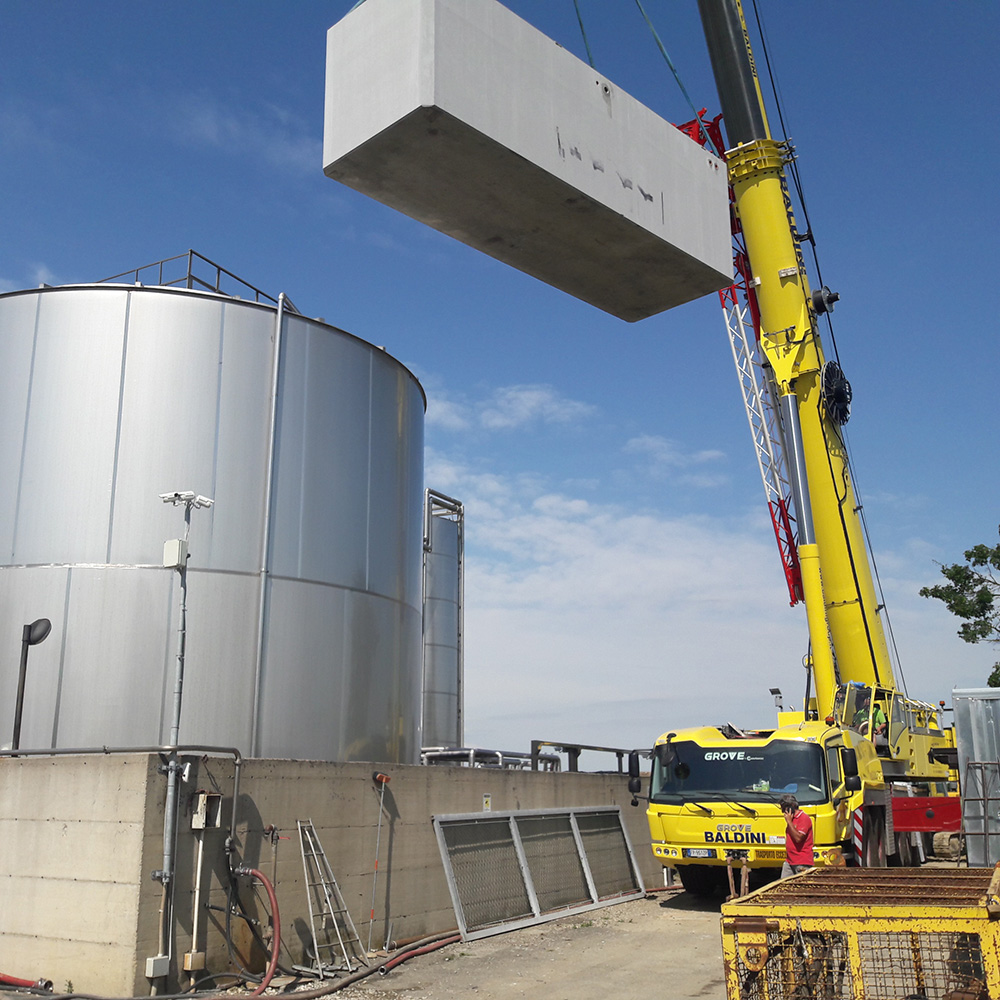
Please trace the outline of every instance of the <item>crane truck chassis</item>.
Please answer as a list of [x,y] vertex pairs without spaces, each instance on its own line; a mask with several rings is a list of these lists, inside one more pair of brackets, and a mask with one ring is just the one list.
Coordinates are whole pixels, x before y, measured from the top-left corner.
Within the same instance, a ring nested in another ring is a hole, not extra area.
[[[959,800],[944,787],[951,775],[946,765],[930,761],[930,749],[948,741],[948,734],[939,730],[934,707],[902,698],[896,693],[847,683],[837,690],[835,718],[823,722],[806,720],[803,713],[781,712],[776,730],[748,731],[729,725],[686,729],[662,734],[653,748],[647,813],[653,854],[664,866],[676,870],[686,891],[707,896],[728,885],[735,892],[734,867],[745,889],[773,879],[785,859],[785,822],[778,803],[782,794],[792,793],[813,822],[815,862],[821,866],[860,865],[879,868],[891,862],[907,866],[919,863],[924,845],[920,835],[939,830],[957,830],[960,823]],[[863,695],[883,706],[888,725],[885,743],[873,731],[873,719],[855,723]],[[913,781],[910,763],[892,759],[890,750],[901,745],[924,756],[924,782]],[[638,752],[629,758],[630,789],[640,791]],[[895,771],[903,781],[893,782],[886,775]]]

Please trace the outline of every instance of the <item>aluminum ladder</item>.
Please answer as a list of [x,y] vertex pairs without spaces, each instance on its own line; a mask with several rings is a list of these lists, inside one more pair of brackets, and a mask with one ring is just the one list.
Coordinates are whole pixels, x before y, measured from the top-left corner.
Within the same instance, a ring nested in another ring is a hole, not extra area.
[[[304,881],[308,898],[309,919],[313,945],[313,967],[294,967],[322,978],[337,971],[353,972],[360,964],[368,965],[368,959],[312,821],[297,820],[303,865]],[[329,952],[329,961],[323,962],[323,952]]]

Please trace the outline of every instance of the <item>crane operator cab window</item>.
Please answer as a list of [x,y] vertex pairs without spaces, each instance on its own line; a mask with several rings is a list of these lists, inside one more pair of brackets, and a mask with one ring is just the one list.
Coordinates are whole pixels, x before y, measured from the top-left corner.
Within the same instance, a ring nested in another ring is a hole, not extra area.
[[835,705],[835,712],[841,724],[852,729],[871,741],[880,755],[889,756],[889,726],[887,714],[886,692],[860,684],[846,684],[838,689]]

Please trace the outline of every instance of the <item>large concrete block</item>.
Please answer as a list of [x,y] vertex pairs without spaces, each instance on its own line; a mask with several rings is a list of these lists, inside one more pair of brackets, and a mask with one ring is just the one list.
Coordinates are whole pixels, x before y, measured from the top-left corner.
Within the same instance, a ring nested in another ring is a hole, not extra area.
[[728,190],[724,164],[657,115],[494,0],[366,0],[328,31],[324,151],[325,174],[622,319],[636,321],[731,284]]

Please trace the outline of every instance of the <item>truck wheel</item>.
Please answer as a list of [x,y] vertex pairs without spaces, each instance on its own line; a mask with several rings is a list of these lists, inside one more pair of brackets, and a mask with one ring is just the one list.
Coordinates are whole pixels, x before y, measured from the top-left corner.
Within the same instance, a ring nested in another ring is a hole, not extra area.
[[705,865],[678,865],[678,870],[681,882],[685,891],[695,896],[704,897],[713,895],[722,883],[721,877],[724,870]]
[[911,840],[911,835],[908,833],[897,834],[896,841],[897,842],[899,865],[902,867],[914,867],[919,865],[919,853],[913,846]]
[[863,866],[881,868],[886,867],[885,823],[881,808],[871,807],[864,810],[862,851],[863,857]]

